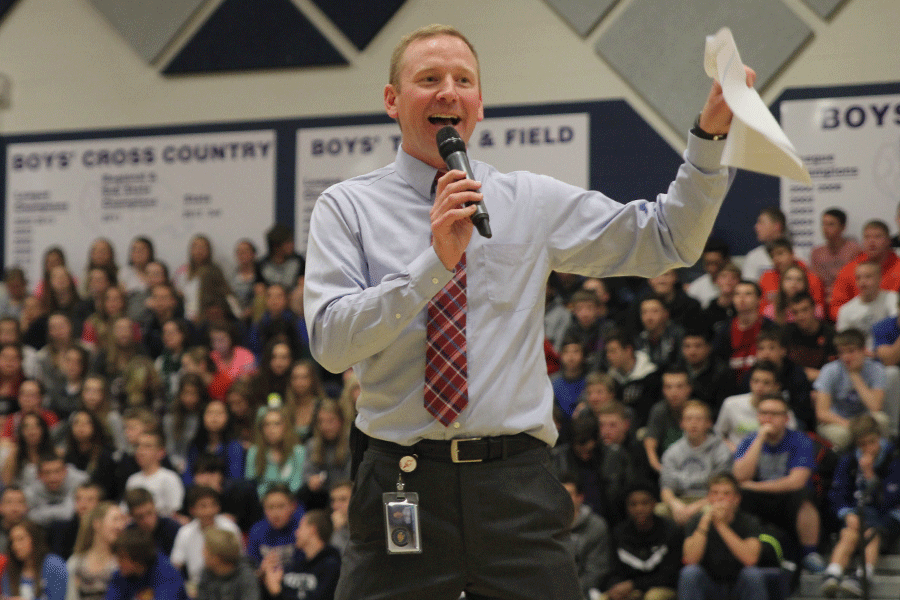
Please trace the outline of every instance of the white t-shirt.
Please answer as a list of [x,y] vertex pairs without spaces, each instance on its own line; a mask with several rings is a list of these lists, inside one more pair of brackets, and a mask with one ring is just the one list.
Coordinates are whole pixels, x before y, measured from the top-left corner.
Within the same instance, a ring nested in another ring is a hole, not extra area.
[[[748,435],[758,430],[760,425],[757,414],[757,408],[752,405],[750,392],[729,397],[724,400],[714,427],[714,431],[720,438],[728,440],[736,446]],[[793,411],[789,411],[788,429],[797,429],[797,423]]]
[[[204,539],[199,520],[194,519],[179,529],[176,535],[171,555],[171,561],[175,567],[186,566],[189,582],[199,584],[200,579],[204,565],[203,553]],[[240,530],[232,520],[221,514],[215,517],[213,527],[234,533],[240,541],[241,537]]]
[[687,286],[686,293],[700,302],[702,308],[705,308],[720,295],[720,291],[708,273],[705,273],[692,282]]
[[748,252],[744,260],[742,268],[742,277],[743,279],[759,283],[762,275],[767,271],[774,268],[772,261],[764,245],[760,245]]
[[149,491],[153,497],[157,513],[161,516],[171,517],[177,511],[181,509],[184,497],[184,487],[181,479],[174,471],[161,467],[152,475],[148,476],[141,471],[133,474],[126,480],[126,490],[143,487]]
[[880,290],[878,296],[870,303],[864,303],[859,294],[839,308],[835,331],[839,332],[852,327],[859,329],[866,335],[866,349],[873,350],[873,339],[872,328],[874,324],[883,319],[898,316],[898,294],[894,291]]

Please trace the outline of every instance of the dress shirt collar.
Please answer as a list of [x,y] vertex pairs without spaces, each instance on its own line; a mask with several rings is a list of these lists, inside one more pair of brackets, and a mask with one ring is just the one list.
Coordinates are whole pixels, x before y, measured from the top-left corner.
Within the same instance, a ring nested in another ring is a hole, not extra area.
[[406,153],[401,145],[398,149],[395,163],[397,171],[401,178],[405,181],[424,198],[430,201],[432,200],[432,188],[438,169],[435,168],[419,160]]

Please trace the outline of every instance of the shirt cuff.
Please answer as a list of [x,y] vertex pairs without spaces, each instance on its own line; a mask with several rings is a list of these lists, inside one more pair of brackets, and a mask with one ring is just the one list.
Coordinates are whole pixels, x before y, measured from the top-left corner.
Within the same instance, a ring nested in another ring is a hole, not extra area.
[[721,161],[722,153],[724,148],[725,140],[705,140],[689,133],[687,148],[685,155],[686,159],[699,170],[706,173],[713,173],[723,168]]
[[409,267],[410,282],[414,292],[424,298],[433,298],[454,276],[454,272],[448,271],[435,253],[433,247],[429,247],[429,249],[413,261]]

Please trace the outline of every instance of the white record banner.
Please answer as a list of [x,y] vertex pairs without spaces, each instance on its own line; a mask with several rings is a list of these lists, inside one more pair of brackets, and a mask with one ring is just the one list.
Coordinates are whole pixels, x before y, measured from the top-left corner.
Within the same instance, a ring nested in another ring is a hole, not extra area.
[[64,248],[71,271],[77,277],[82,277],[90,244],[97,236],[111,239],[119,266],[127,265],[130,240],[139,235],[153,240],[157,256],[173,270],[186,261],[189,237],[199,232],[211,237],[218,261],[229,264],[236,241],[246,237],[260,244],[264,233],[274,223],[276,145],[274,130],[122,137],[102,139],[12,143],[7,146],[5,264],[23,267],[32,287],[41,277],[43,251],[52,245]]
[[900,95],[875,95],[854,97],[783,101],[780,106],[782,126],[788,137],[792,140],[810,172],[813,182],[811,187],[786,179],[781,179],[781,206],[787,216],[789,226],[799,251],[806,257],[812,247],[823,243],[820,222],[822,212],[832,207],[844,210],[848,214],[847,235],[860,239],[862,226],[871,219],[880,219],[887,223],[892,231],[896,230],[895,217],[900,199]]
[[[470,158],[489,163],[502,172],[526,170],[551,176],[571,184],[587,188],[590,180],[589,156],[590,136],[590,122],[589,113],[575,113],[514,117],[488,118],[478,125],[469,142],[468,153]],[[303,128],[297,130],[296,200],[295,215],[297,248],[304,254],[307,243],[310,216],[317,198],[329,186],[354,176],[364,174],[393,162],[401,139],[396,123],[385,124]]]

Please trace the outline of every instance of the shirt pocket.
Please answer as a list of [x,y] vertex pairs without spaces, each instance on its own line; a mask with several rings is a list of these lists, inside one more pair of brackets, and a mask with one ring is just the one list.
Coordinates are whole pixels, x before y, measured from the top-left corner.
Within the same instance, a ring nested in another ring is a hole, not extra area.
[[543,292],[544,283],[535,271],[536,265],[535,248],[530,244],[486,244],[483,248],[484,270],[486,281],[487,296],[495,310],[499,312],[513,312],[531,309],[535,305]]

